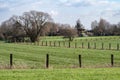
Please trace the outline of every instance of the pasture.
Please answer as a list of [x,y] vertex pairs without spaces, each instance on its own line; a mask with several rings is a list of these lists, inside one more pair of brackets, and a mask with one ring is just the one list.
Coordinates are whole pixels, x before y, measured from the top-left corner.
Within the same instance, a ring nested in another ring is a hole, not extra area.
[[93,69],[91,68],[87,69],[81,68],[83,69],[48,69],[50,70],[42,69],[32,69],[28,70],[30,69],[24,70],[25,69],[19,70],[0,70],[0,80],[119,80],[120,78],[120,68],[101,68]]
[[[77,38],[72,42],[70,44],[70,48],[69,45],[67,42],[68,40],[61,37],[43,37],[39,43],[6,43],[2,41],[0,41],[0,80],[40,80],[65,80],[63,79],[70,80],[119,80],[120,76],[120,53],[119,49],[116,49],[116,44],[119,44],[120,42],[119,43],[120,38],[117,36],[113,37],[93,37]],[[46,54],[49,54],[49,69],[46,69],[45,62],[46,64]],[[13,65],[11,70],[10,68],[10,56],[11,52],[13,55]],[[107,44],[111,43],[111,49],[107,49],[108,47],[108,45],[104,45],[104,49],[101,49],[101,42],[105,43],[103,44]],[[83,67],[79,68],[79,62],[78,55],[81,55],[82,62],[82,66]],[[100,45],[96,45],[97,48],[95,50],[94,45],[91,44],[89,50],[87,42],[99,44]],[[114,66],[111,66],[111,54],[115,55],[114,56]],[[66,42],[65,47],[63,43],[60,43],[60,47],[59,45],[59,41]],[[82,42],[84,42],[84,48],[80,47]],[[75,42],[77,42],[77,47],[73,47]],[[55,47],[54,45],[54,41],[56,41]],[[49,44],[49,41],[51,41],[51,44]],[[47,40],[47,44],[46,46],[46,42]],[[43,40],[43,44],[42,42]],[[53,45],[52,43],[53,41]]]
[[47,46],[62,47],[76,48],[91,49],[102,49],[102,50],[106,49],[107,51],[107,49],[112,50],[119,50],[120,41],[120,37],[118,36],[111,36],[107,37],[103,36],[104,37],[87,37],[75,38],[74,41],[70,42],[69,42],[67,38],[65,39],[64,39],[61,37],[46,37],[42,38],[40,42],[39,43],[35,43],[40,45],[43,46]]
[[[102,49],[95,49],[79,48],[73,48],[63,47],[49,46],[41,46],[36,44],[26,43],[7,43],[1,42],[0,47],[0,68],[9,68],[9,54],[12,53],[13,55],[13,68],[17,69],[21,68],[30,69],[41,69],[45,68],[46,56],[46,54],[49,54],[50,58],[49,60],[50,66],[49,68],[53,69],[68,68],[77,68],[79,67],[79,63],[78,56],[80,54],[82,58],[82,67],[85,68],[91,68],[107,67],[111,67],[111,54],[115,55],[114,56],[114,67],[119,67],[120,65],[120,57],[119,50],[110,50],[106,49],[100,50]],[[116,37],[96,37],[80,38],[75,39],[80,43],[81,43],[81,40],[79,42],[79,39],[87,39],[87,41],[91,42],[94,41],[93,39],[98,39],[97,44],[98,44],[102,41],[106,44],[110,42],[115,45],[117,43],[119,43],[119,37],[115,36]],[[50,37],[46,37],[41,39],[44,41],[49,40],[57,41],[62,40],[65,40],[60,37],[56,37],[48,38]],[[105,41],[106,39],[107,38],[108,41]],[[84,42],[86,41],[84,40],[83,40]],[[92,38],[92,40],[90,39]],[[102,40],[100,39],[102,38]]]

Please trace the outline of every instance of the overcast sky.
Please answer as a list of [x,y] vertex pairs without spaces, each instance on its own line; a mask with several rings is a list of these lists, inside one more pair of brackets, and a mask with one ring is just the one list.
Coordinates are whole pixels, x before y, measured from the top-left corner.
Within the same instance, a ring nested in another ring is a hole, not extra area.
[[80,19],[82,24],[84,25],[86,29],[90,29],[91,25],[91,22],[95,20],[99,21],[100,18],[103,18],[112,23],[116,23],[120,22],[120,0],[0,0],[0,23],[9,18],[13,15],[22,15],[22,13],[27,11],[34,10],[46,12],[50,14],[54,20],[56,22],[68,24],[71,24],[73,27],[75,24],[77,19]]

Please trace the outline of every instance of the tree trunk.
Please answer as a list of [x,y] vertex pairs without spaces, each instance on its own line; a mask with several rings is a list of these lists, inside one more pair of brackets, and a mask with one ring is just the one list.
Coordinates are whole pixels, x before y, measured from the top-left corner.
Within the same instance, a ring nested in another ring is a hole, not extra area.
[[73,41],[73,37],[69,37],[69,41]]
[[36,36],[31,36],[30,38],[31,42],[34,42],[39,41],[39,37],[38,36],[34,37]]

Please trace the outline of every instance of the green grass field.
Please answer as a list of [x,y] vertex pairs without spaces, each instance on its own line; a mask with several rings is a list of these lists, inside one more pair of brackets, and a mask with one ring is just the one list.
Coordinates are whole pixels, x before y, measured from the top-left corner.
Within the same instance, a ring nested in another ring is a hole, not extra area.
[[109,68],[93,69],[86,69],[82,68],[84,69],[51,69],[47,70],[43,69],[37,69],[33,70],[35,69],[21,70],[0,70],[0,80],[119,80],[120,78],[120,68]]
[[[110,36],[108,37],[105,36],[101,37],[87,37],[75,38],[74,41],[70,42],[70,47],[72,48],[76,48],[74,47],[78,48],[82,48],[87,49],[88,47],[88,42],[90,47],[90,49],[108,49],[115,50],[120,49],[119,47],[117,49],[117,45],[118,46],[120,46],[120,37],[118,36]],[[69,47],[69,43],[68,39],[64,39],[61,37],[44,37],[44,39],[43,37],[39,43],[39,45],[42,45],[47,46],[45,45],[50,46],[54,46],[55,45],[57,47]],[[47,40],[47,45],[46,43]]]
[[[28,69],[45,68],[45,62],[46,54],[49,54],[50,56],[50,68],[56,68],[54,69],[65,68],[78,68],[79,66],[78,55],[81,54],[82,58],[82,67],[111,67],[111,62],[110,57],[111,59],[111,54],[115,55],[114,56],[114,67],[119,67],[120,65],[120,57],[119,50],[109,50],[91,49],[73,48],[57,47],[43,46],[33,45],[19,44],[9,43],[5,43],[1,42],[0,45],[0,66],[1,68],[5,68],[9,67],[9,54],[12,53],[14,57],[14,61],[13,59],[14,64],[13,68],[26,68]],[[58,38],[57,38],[56,37],[52,39],[62,39],[60,37]],[[89,39],[89,37],[86,39],[91,40],[91,36]],[[115,43],[116,40],[113,42],[112,40],[110,41],[114,43]],[[119,38],[120,37],[116,37],[116,39]],[[110,38],[108,37],[107,37],[105,38]],[[44,41],[46,39],[45,37]],[[48,38],[47,40],[49,40]]]
[[[0,74],[0,80],[66,80],[64,79],[69,80],[119,80],[120,72],[120,50],[111,50],[107,49],[101,50],[102,49],[97,49],[77,48],[72,47],[70,48],[65,47],[61,46],[60,47],[48,46],[44,46],[36,45],[29,43],[8,43],[0,42],[0,69],[1,67]],[[73,47],[75,41],[79,41],[78,42],[79,45],[83,40],[85,44],[86,42],[86,38],[88,42],[94,42],[97,38],[97,44],[101,43],[102,41],[107,44],[110,43],[112,43],[112,45],[116,45],[116,43],[120,43],[119,40],[120,40],[119,37],[115,36],[116,37],[94,37],[76,38],[71,44]],[[41,39],[43,40],[41,41],[67,41],[67,39],[65,40],[60,37],[46,37]],[[9,56],[11,52],[13,55],[13,69],[11,70],[7,69],[9,68]],[[45,69],[46,55],[47,54],[51,55],[50,56],[50,65],[49,69]],[[80,70],[79,67],[78,55],[81,54],[82,58],[82,67]],[[111,54],[115,55],[114,56],[114,67],[111,67]]]

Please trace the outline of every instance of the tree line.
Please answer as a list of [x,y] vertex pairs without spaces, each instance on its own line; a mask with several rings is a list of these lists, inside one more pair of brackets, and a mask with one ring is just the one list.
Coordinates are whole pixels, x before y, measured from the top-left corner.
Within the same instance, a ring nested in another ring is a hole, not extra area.
[[11,17],[7,20],[1,23],[0,28],[0,40],[3,40],[13,42],[18,41],[16,42],[24,41],[28,41],[33,42],[38,41],[40,40],[40,36],[65,36],[62,38],[69,38],[70,42],[71,41],[77,36],[97,36],[114,35],[120,35],[120,23],[116,24],[111,24],[105,20],[103,19],[101,19],[99,23],[97,21],[93,21],[91,24],[91,30],[85,30],[85,28],[84,26],[79,19],[77,20],[75,26],[70,26],[69,24],[65,24],[55,23],[51,16],[48,13],[36,11],[28,11],[30,12],[25,12],[20,16],[15,15]]
[[73,40],[74,37],[77,36],[77,32],[76,32],[75,28],[72,27],[68,24],[62,24],[54,23],[54,22],[50,15],[47,13],[35,11],[32,11],[28,12],[24,12],[22,16],[17,16],[15,15],[10,18],[2,23],[0,26],[0,39],[3,40],[14,42],[16,41],[20,42],[18,41],[23,41],[28,38],[31,42],[39,41],[41,35],[42,36],[46,36],[44,35],[51,36],[63,36],[69,38],[69,40]]
[[96,20],[91,23],[91,32],[93,32],[93,35],[98,36],[109,36],[118,35],[116,36],[120,35],[120,22],[117,24],[111,24],[107,21],[104,19],[100,19],[100,20],[98,23]]

